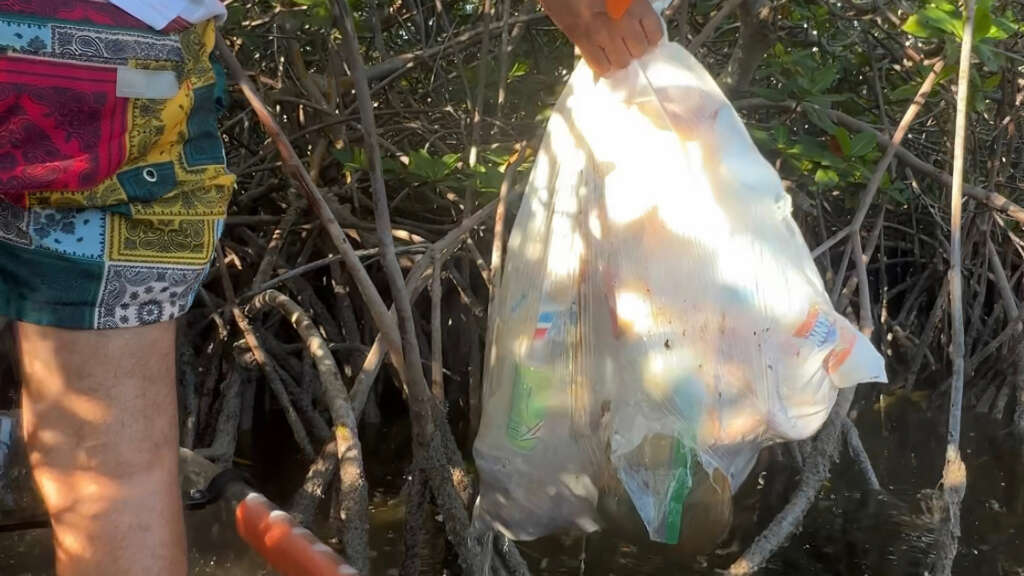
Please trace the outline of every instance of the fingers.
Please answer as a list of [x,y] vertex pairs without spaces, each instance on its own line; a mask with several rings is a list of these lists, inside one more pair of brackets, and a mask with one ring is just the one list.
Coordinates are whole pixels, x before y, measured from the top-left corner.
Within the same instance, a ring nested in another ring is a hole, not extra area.
[[583,58],[591,69],[598,75],[603,76],[612,71],[612,64],[601,46],[595,44],[589,43],[577,45],[581,53]]
[[621,19],[611,21],[607,29],[607,35],[600,44],[604,49],[613,70],[624,68],[634,59],[640,58],[660,42],[663,32],[660,18],[647,0],[633,0],[625,14]]
[[663,34],[663,30],[661,20],[649,2],[645,0],[635,0],[630,7],[630,11],[626,14],[638,22],[646,38],[648,46],[652,47],[656,46],[661,39]]
[[623,34],[622,39],[624,44],[632,58],[640,58],[653,45],[649,45],[644,31],[639,21],[628,21],[623,24]]
[[602,47],[610,63],[613,70],[618,70],[628,66],[633,58],[627,46],[625,38],[618,34],[612,34],[607,36],[605,42],[602,43]]
[[663,34],[663,29],[661,21],[656,14],[653,14],[649,17],[641,18],[640,23],[648,42],[649,46],[654,47],[661,41]]
[[605,76],[612,72],[629,66],[631,61],[641,57],[660,42],[662,35],[662,26],[660,18],[647,0],[628,0],[629,6],[622,18],[614,19],[610,12],[605,11],[606,5],[605,1],[585,2],[578,0],[541,0],[552,19],[578,48],[584,59],[597,75]]

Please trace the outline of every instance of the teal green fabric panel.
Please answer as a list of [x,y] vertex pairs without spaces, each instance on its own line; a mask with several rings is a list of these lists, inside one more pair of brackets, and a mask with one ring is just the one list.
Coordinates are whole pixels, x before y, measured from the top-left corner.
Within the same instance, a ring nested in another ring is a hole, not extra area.
[[188,136],[183,146],[184,155],[186,164],[191,167],[216,166],[222,166],[226,164],[226,159],[223,142],[220,135],[218,126],[217,83],[199,87],[195,89],[193,107],[189,114],[187,121]]
[[25,322],[34,324],[75,329],[90,329],[94,327],[96,306],[104,275],[104,262],[95,260],[73,258],[37,249],[32,249],[7,243],[0,242],[0,315]]

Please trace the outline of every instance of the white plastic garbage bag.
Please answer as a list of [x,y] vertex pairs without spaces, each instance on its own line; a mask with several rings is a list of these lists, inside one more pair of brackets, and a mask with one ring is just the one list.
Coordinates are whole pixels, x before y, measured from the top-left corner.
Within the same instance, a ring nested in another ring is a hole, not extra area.
[[749,472],[761,447],[773,442],[807,438],[821,428],[841,388],[886,378],[883,359],[854,327],[834,311],[810,253],[790,213],[790,201],[775,170],[760,154],[730,104],[706,70],[679,45],[663,41],[655,50],[610,78],[599,80],[580,62],[553,112],[510,238],[504,280],[496,298],[494,328],[489,341],[482,421],[474,452],[482,484],[475,514],[513,539],[531,539],[573,526],[592,531],[600,526],[597,501],[612,483],[624,489],[653,541],[677,543],[696,466],[721,472],[734,492]]

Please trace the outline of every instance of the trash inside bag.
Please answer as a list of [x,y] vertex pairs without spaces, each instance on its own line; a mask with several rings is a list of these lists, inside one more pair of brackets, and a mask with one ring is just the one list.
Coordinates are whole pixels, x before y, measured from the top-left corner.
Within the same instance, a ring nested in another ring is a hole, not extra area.
[[[706,470],[696,462],[692,467],[688,492],[680,501],[685,514],[671,516],[668,522],[680,522],[679,533],[685,535],[666,549],[662,548],[659,552],[684,560],[691,560],[697,556],[711,552],[730,529],[732,521],[732,493],[728,479],[720,469]],[[602,486],[597,504],[597,512],[603,531],[619,539],[636,544],[643,544],[648,538],[648,531],[639,512],[643,508],[633,504],[629,494],[616,475],[612,473],[601,482]],[[653,437],[653,444],[657,445],[659,437]]]
[[[529,540],[560,530],[627,526],[637,517],[650,541],[673,544],[725,533],[731,514],[731,495],[748,475],[761,448],[770,443],[808,438],[823,425],[841,388],[886,380],[883,358],[849,322],[834,311],[806,243],[791,216],[791,203],[774,168],[760,155],[736,113],[707,71],[683,47],[666,42],[616,75],[599,80],[580,62],[552,113],[510,237],[503,283],[498,290],[488,347],[481,428],[473,449],[481,483],[475,518],[514,539]],[[712,511],[720,521],[709,527]]]

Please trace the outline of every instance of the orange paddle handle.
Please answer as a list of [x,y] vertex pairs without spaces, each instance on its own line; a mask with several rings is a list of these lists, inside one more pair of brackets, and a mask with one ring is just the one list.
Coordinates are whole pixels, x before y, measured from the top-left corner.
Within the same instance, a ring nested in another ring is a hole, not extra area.
[[605,4],[606,10],[610,17],[615,20],[621,19],[630,7],[632,0],[605,0]]
[[358,576],[358,572],[305,528],[301,527],[285,512],[277,508],[267,499],[254,491],[238,502],[235,512],[237,532],[244,541],[282,576]]

